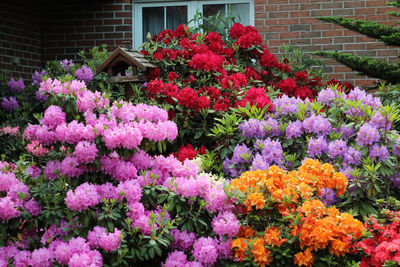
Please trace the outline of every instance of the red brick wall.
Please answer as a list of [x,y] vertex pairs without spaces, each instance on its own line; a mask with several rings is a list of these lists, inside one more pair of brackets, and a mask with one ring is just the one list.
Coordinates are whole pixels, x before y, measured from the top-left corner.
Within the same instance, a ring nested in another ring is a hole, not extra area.
[[132,37],[132,0],[98,0],[94,1],[84,0],[71,0],[67,1],[63,1],[49,1],[43,6],[44,10],[43,36],[44,56],[44,60],[70,58],[75,59],[77,52],[83,49],[87,50],[95,46],[106,44],[110,50],[126,41],[131,41]]
[[[40,27],[41,23],[39,7],[32,1],[12,0],[14,1],[0,1],[0,71],[9,70],[12,76],[17,77],[21,76],[25,79],[29,79],[34,71],[42,67],[42,61],[41,57],[42,53],[42,49],[41,32]],[[19,64],[12,64],[13,60],[19,60]]]
[[[399,51],[399,47],[389,47],[376,40],[346,29],[340,26],[330,23],[323,22],[316,19],[316,17],[323,16],[342,16],[351,18],[375,21],[389,25],[396,25],[398,18],[386,14],[386,12],[399,9],[392,7],[386,6],[387,0],[254,0],[255,8],[255,24],[257,29],[263,37],[265,41],[265,45],[272,51],[277,53],[280,45],[284,43],[293,45],[302,48],[306,51],[341,51],[366,56],[387,59],[391,62],[398,60]],[[339,80],[351,82],[356,85],[372,85],[377,80],[358,75],[336,61],[331,59],[324,60],[327,67],[328,79],[334,78]]]

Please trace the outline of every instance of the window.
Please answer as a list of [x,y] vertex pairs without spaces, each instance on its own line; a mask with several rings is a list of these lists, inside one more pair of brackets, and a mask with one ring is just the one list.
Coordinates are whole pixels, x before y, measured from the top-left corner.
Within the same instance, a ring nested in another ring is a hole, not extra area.
[[204,16],[214,16],[219,12],[222,14],[226,14],[230,8],[233,14],[239,14],[242,25],[252,25],[254,22],[254,7],[253,0],[232,0],[227,3],[227,1],[182,1],[168,2],[155,0],[149,1],[141,0],[137,0],[133,2],[134,13],[133,11],[133,46],[136,48],[140,46],[146,39],[147,34],[149,31],[151,35],[158,34],[163,30],[168,28],[173,30],[180,24],[185,24],[192,18],[193,18],[197,10],[201,10]]

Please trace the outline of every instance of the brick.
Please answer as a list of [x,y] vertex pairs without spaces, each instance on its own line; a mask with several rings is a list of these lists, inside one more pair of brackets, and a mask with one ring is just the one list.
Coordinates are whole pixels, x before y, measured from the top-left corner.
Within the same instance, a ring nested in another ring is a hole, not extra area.
[[352,1],[348,2],[344,2],[344,8],[350,8],[365,7],[365,1]]
[[337,10],[333,10],[333,16],[346,16],[350,15],[351,16],[355,14],[355,9],[335,9]]
[[289,30],[289,26],[269,26],[268,29],[269,32],[288,32]]
[[290,39],[289,41],[291,45],[310,45],[311,43],[311,39],[301,38],[303,39]]
[[279,34],[279,38],[282,39],[294,38],[298,38],[300,37],[300,33],[298,32],[282,32]]
[[376,51],[371,51],[372,50],[368,51],[359,51],[358,50],[357,55],[362,56],[370,56],[375,57],[376,55]]
[[297,4],[291,4],[287,5],[279,5],[278,10],[280,11],[284,11],[299,10],[299,5]]
[[312,44],[331,44],[332,42],[332,38],[314,38],[316,39],[312,39]]
[[95,18],[114,18],[114,12],[100,12],[95,14]]
[[361,15],[372,14],[376,14],[376,8],[363,8],[359,9],[355,9],[355,11],[354,15]]
[[299,23],[299,19],[297,18],[292,18],[290,19],[278,19],[278,24],[281,25],[290,25],[297,24]]
[[300,4],[300,10],[304,10],[319,9],[321,8],[321,4],[319,3],[304,3]]
[[289,16],[289,12],[272,12],[268,14],[268,17],[271,18],[288,18]]
[[366,2],[366,7],[372,7],[383,6],[387,4],[387,0],[369,0],[367,1]]
[[322,34],[323,37],[330,37],[339,36],[343,36],[343,30],[337,30],[333,31],[323,31]]
[[321,31],[312,31],[310,32],[302,32],[300,36],[302,37],[300,38],[310,38],[321,37],[322,34]]
[[303,10],[301,11],[290,11],[290,18],[296,18],[305,17],[309,17],[311,13],[310,14],[310,10]]
[[295,25],[291,25],[289,29],[290,29],[290,32],[299,31],[310,31],[311,29],[311,25],[307,24],[299,24]]
[[322,3],[321,5],[321,9],[336,9],[343,8],[343,2],[336,1],[338,2],[328,3]]
[[336,37],[332,40],[334,40],[334,43],[354,43],[355,37],[354,37],[348,36],[350,37]]
[[332,14],[331,10],[312,10],[311,12],[311,16],[314,17],[327,16],[331,16]]
[[114,31],[114,26],[99,26],[95,27],[95,32],[110,32]]
[[377,56],[391,56],[395,57],[399,56],[399,50],[379,50],[381,51],[377,51]]

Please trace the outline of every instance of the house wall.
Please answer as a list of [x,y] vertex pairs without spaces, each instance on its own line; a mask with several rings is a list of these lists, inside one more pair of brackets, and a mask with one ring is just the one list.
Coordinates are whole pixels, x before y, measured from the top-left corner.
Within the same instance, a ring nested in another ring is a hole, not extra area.
[[[326,16],[341,16],[358,19],[374,21],[388,25],[395,25],[398,21],[397,17],[387,15],[386,12],[393,10],[398,10],[397,8],[386,6],[387,0],[254,0],[255,8],[255,24],[257,29],[263,37],[266,46],[273,52],[278,53],[280,45],[285,43],[303,48],[306,51],[340,51],[348,53],[357,54],[361,56],[369,56],[386,59],[390,62],[394,62],[399,60],[399,48],[387,46],[376,40],[346,29],[337,25],[320,21],[315,17]],[[327,66],[328,79],[334,78],[339,80],[351,82],[356,85],[360,86],[365,85],[372,85],[377,80],[358,75],[345,66],[332,59],[325,59],[324,61]]]
[[67,58],[76,59],[76,53],[83,49],[88,50],[94,46],[99,46],[103,44],[107,44],[108,48],[112,50],[126,41],[131,41],[132,37],[132,0],[98,0],[94,1],[90,0],[64,0],[62,1],[46,1],[43,5],[43,36],[44,58],[46,60],[56,59],[61,60]]
[[[65,58],[77,59],[75,54],[82,49],[87,50],[96,45],[107,44],[110,50],[132,40],[132,0],[126,0],[48,0],[30,1],[15,0],[11,1],[0,1],[0,70],[10,70],[14,77],[21,76],[27,80],[34,71],[43,67],[46,60],[61,60]],[[315,17],[322,16],[342,16],[360,19],[371,20],[386,24],[396,25],[397,18],[386,14],[386,12],[398,9],[384,5],[390,0],[254,0],[255,12],[255,26],[264,39],[264,44],[273,52],[279,54],[279,46],[284,43],[300,47],[307,51],[340,51],[386,59],[392,62],[398,61],[399,47],[390,47],[365,36],[333,24],[319,21]],[[377,80],[357,75],[349,69],[332,59],[323,59],[327,67],[328,79],[334,78],[339,80],[352,82],[356,85],[372,85]],[[13,57],[19,59],[20,63],[12,64]]]
[[41,25],[41,20],[39,6],[34,3],[36,1],[30,1],[15,0],[11,1],[0,1],[0,72],[6,70],[14,77],[22,77],[26,79],[30,78],[33,72],[42,67],[42,48]]

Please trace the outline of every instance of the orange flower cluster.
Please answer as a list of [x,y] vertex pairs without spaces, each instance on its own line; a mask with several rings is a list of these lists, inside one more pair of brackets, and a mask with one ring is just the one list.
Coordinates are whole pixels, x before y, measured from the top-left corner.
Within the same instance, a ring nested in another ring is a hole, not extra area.
[[[276,166],[272,166],[266,171],[257,171],[245,172],[237,179],[232,180],[230,190],[237,193],[238,203],[244,207],[243,212],[258,216],[266,216],[260,222],[270,221],[274,226],[265,227],[265,225],[249,225],[241,229],[236,239],[232,241],[231,246],[236,258],[242,261],[251,259],[260,266],[269,265],[273,260],[273,254],[267,249],[273,247],[277,248],[293,246],[293,249],[300,247],[302,251],[292,255],[294,264],[301,266],[311,266],[314,262],[313,251],[327,249],[332,255],[343,256],[350,251],[350,240],[353,238],[360,239],[363,231],[363,223],[353,218],[352,214],[341,213],[334,207],[327,207],[315,197],[320,195],[324,186],[336,190],[337,194],[343,194],[347,186],[347,180],[343,174],[335,172],[332,166],[328,164],[321,164],[316,160],[306,159],[303,164],[297,171],[287,172]],[[265,228],[264,232],[256,232],[252,228],[259,230]],[[289,236],[292,241],[287,243]],[[257,220],[252,223],[257,224]]]

